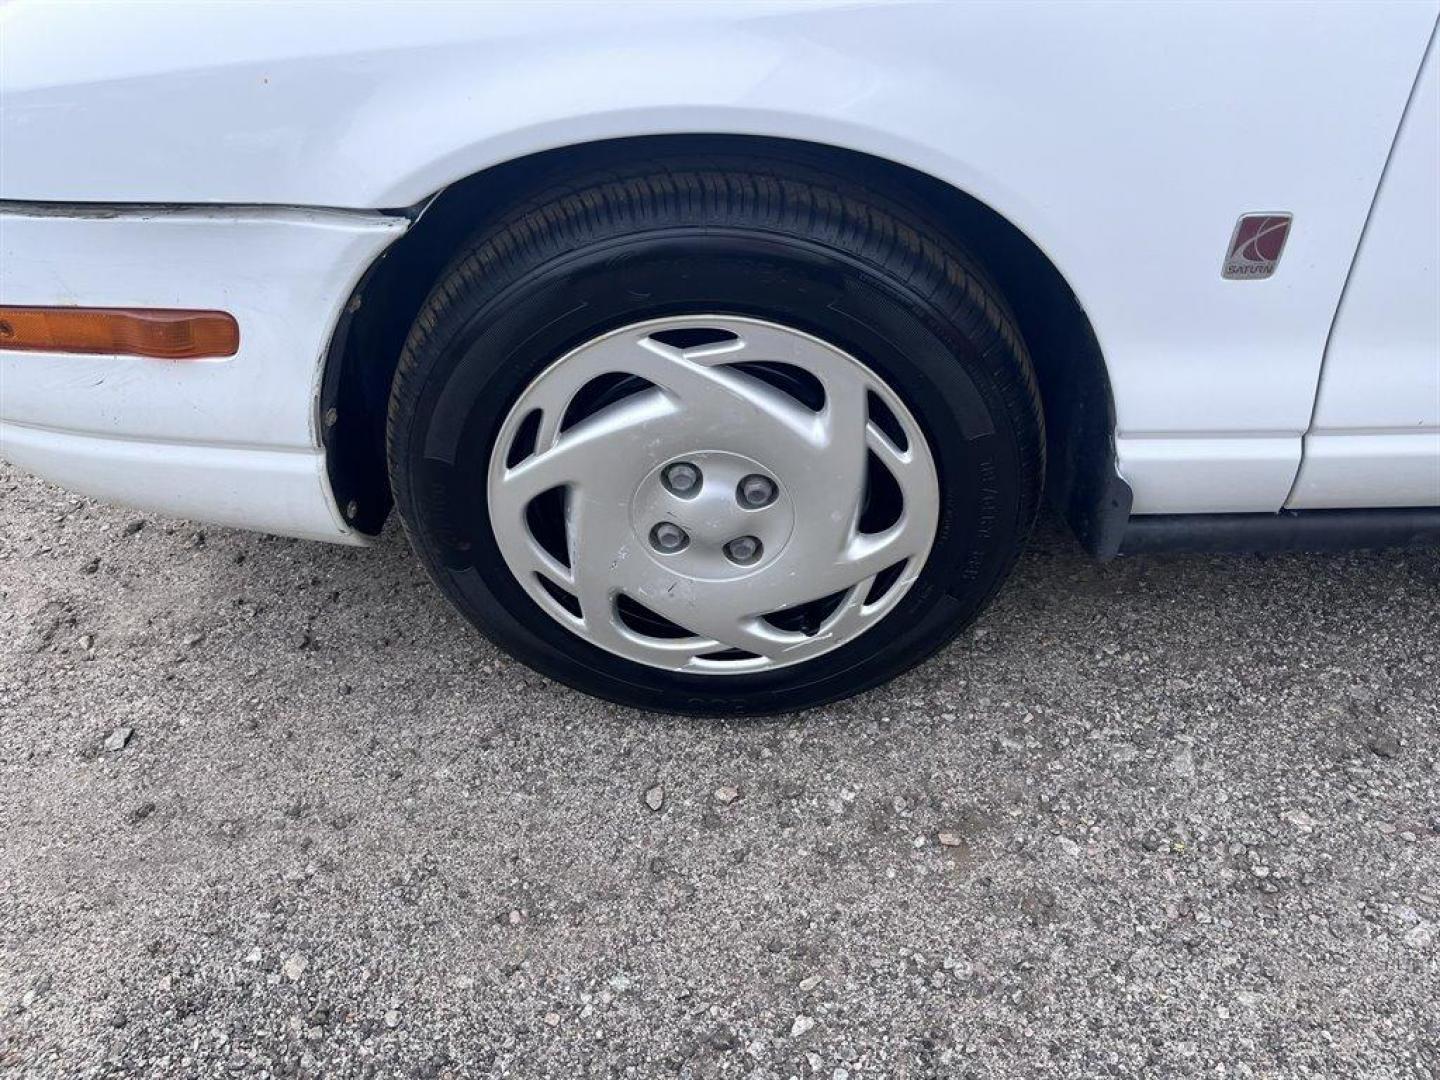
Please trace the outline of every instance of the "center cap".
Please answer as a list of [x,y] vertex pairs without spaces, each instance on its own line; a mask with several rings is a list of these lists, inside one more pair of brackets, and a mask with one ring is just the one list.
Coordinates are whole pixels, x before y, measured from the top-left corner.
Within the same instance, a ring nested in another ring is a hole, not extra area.
[[728,451],[704,450],[673,457],[654,469],[641,481],[631,501],[630,513],[636,545],[668,573],[695,580],[726,580],[750,575],[776,562],[793,533],[795,517],[792,498],[774,471],[754,459]]

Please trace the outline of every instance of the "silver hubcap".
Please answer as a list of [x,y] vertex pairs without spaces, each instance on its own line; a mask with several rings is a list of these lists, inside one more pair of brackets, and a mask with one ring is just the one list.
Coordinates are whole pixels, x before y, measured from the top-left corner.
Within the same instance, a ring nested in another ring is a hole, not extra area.
[[775,324],[738,317],[699,315],[649,321],[619,329],[585,344],[553,363],[526,388],[503,423],[488,469],[488,503],[497,543],[510,571],[543,609],[578,636],[612,653],[650,666],[699,674],[754,672],[806,661],[852,641],[893,609],[918,574],[933,544],[940,499],[934,463],[920,427],[891,389],[855,358],[807,334]]

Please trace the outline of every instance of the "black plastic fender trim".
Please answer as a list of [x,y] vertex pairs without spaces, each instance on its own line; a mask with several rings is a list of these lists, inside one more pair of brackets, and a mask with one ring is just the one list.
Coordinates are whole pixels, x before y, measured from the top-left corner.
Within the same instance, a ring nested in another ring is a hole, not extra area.
[[1440,546],[1440,506],[1407,508],[1282,511],[1275,513],[1148,515],[1130,516],[1119,545],[1119,554],[1206,552],[1252,553],[1302,552],[1328,552],[1368,549]]

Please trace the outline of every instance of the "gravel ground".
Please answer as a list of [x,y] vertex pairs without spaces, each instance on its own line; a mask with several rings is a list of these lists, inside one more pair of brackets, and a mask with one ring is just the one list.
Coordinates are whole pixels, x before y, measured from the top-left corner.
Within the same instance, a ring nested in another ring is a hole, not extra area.
[[1140,557],[1097,566],[1055,525],[1046,526],[988,616],[936,659],[879,692],[800,716],[750,722],[691,720],[629,712],[557,687],[495,652],[444,606],[394,529],[372,550],[343,549],[152,519],[82,500],[0,465],[0,1074],[57,1076],[1056,1077],[1097,1076],[1440,1077],[1440,551],[1281,558]]

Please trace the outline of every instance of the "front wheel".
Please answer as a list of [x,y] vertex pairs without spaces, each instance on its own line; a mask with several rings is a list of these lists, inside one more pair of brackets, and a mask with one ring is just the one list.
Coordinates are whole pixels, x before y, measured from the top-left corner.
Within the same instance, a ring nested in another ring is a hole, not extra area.
[[449,268],[423,308],[403,352],[390,403],[389,458],[397,504],[417,552],[460,612],[507,651],[546,674],[593,694],[638,707],[699,714],[775,712],[821,704],[878,684],[933,653],[979,612],[1011,568],[1035,513],[1044,464],[1039,405],[1029,361],[1001,299],[961,252],[933,240],[914,213],[794,162],[672,160],[574,182],[519,209],[479,238]]

